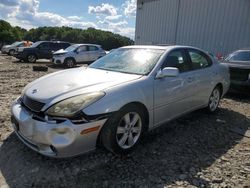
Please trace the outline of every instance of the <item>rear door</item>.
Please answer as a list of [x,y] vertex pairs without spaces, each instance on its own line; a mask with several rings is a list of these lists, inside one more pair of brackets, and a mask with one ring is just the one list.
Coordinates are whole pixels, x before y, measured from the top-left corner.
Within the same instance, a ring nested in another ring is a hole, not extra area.
[[154,88],[154,123],[157,125],[174,118],[190,110],[194,107],[193,102],[193,97],[195,94],[195,78],[193,74],[192,74],[190,62],[188,60],[187,55],[184,49],[179,49],[173,51],[169,53],[166,59],[161,68],[162,69],[165,67],[174,67],[178,68],[180,72],[179,76],[175,77],[167,77],[159,79],[155,79]]
[[204,105],[208,102],[208,99],[213,89],[212,87],[216,84],[212,82],[214,81],[213,77],[217,75],[218,74],[215,69],[214,71],[213,68],[213,62],[208,55],[201,51],[196,49],[187,49],[187,51],[188,57],[191,63],[193,71],[192,72],[196,79],[196,91],[194,95],[193,101],[196,107]]
[[94,61],[98,59],[100,55],[99,48],[98,47],[93,45],[89,45],[88,47],[89,61]]

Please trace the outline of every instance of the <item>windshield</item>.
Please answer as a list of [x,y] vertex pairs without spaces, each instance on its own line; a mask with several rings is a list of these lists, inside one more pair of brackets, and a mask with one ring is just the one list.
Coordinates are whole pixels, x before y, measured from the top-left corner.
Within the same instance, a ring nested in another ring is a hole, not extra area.
[[30,47],[34,48],[38,46],[38,45],[42,43],[42,41],[38,41],[38,42],[33,43]]
[[240,51],[233,53],[229,55],[226,59],[226,60],[231,62],[232,61],[245,61],[250,62],[250,51]]
[[89,66],[91,68],[101,69],[105,70],[135,74],[145,75],[149,73],[153,68],[165,50],[155,49],[146,49],[124,48],[120,48],[122,49],[118,49],[98,60]]
[[72,45],[65,49],[65,51],[73,51],[78,47],[80,46],[77,44],[74,45]]
[[23,43],[21,42],[15,42],[10,45],[13,46],[20,44],[18,43]]

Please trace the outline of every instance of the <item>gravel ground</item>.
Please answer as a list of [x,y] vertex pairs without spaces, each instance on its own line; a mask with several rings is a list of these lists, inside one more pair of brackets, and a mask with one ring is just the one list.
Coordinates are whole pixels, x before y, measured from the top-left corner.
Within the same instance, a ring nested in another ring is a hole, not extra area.
[[[0,159],[0,187],[113,187],[231,187],[250,187],[250,98],[243,96],[229,96],[221,101],[220,108],[217,114],[211,115],[206,114],[202,111],[196,111],[155,130],[147,134],[135,151],[126,156],[116,156],[101,148],[91,153],[77,157],[68,159],[51,159],[40,155],[30,150],[19,141],[12,131],[10,120],[10,104],[20,94],[23,87],[31,81],[48,73],[60,70],[60,68],[49,68],[49,72],[33,72],[31,64],[15,62],[15,59],[7,56],[0,55]],[[45,62],[36,63],[44,66]]]

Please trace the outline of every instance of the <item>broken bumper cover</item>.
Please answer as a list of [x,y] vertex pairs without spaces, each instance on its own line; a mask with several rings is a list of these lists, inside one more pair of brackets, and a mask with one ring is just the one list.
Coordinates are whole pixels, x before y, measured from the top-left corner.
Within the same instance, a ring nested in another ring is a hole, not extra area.
[[49,121],[41,121],[34,119],[32,113],[26,110],[20,103],[16,101],[12,106],[12,124],[14,128],[15,132],[21,141],[27,145],[27,146],[43,155],[51,157],[61,158],[66,157],[70,157],[78,155],[95,149],[98,136],[101,129],[107,119],[92,121],[87,123],[79,124],[73,124],[70,120],[66,120],[60,123]]

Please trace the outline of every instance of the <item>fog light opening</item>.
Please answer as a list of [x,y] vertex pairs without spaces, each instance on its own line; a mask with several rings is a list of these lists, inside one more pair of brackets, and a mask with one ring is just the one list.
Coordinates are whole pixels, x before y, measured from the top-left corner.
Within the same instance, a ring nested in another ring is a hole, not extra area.
[[50,148],[53,152],[53,153],[57,154],[57,151],[55,147],[51,145],[50,144]]

